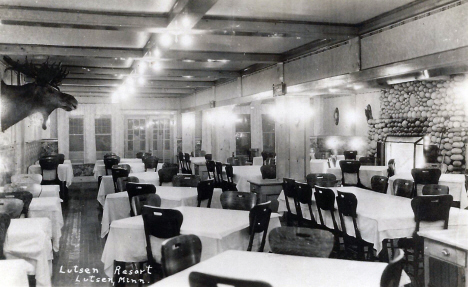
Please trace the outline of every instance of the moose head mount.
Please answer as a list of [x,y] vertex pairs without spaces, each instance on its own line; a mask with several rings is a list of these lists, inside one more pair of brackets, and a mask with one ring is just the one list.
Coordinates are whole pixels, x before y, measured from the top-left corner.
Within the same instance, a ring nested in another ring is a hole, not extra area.
[[19,63],[19,61],[13,61],[10,57],[4,56],[4,60],[10,67],[6,70],[14,70],[31,78],[35,81],[21,86],[7,85],[2,78],[1,87],[1,126],[2,132],[23,119],[35,113],[39,112],[43,117],[42,129],[46,129],[46,123],[50,114],[57,108],[61,108],[67,111],[73,110],[77,108],[78,102],[72,95],[60,92],[59,86],[61,82],[69,73],[62,67],[61,63],[57,64],[49,64],[48,60],[40,65],[36,65],[26,59],[24,64]]

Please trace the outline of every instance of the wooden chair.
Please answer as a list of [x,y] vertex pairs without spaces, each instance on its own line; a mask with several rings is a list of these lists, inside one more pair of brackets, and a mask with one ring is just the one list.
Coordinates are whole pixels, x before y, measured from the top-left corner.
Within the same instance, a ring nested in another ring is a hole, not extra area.
[[399,287],[400,285],[400,281],[403,268],[403,262],[404,254],[403,250],[399,249],[397,249],[393,258],[385,268],[382,274],[380,283],[380,287]]
[[[361,184],[359,172],[360,168],[361,165],[359,161],[349,160],[341,160],[339,163],[342,173],[342,185],[345,186],[352,186],[363,187],[363,185]],[[346,176],[344,176],[349,174],[355,174],[356,180],[355,182],[351,182],[351,183],[346,181]]]
[[[305,183],[297,183],[296,181],[295,188],[296,199],[295,201],[296,213],[298,218],[298,222],[299,226],[304,226],[313,227],[317,226],[317,222],[313,214],[312,209],[312,188],[309,184]],[[308,208],[310,219],[308,220],[304,218],[302,211],[301,204],[307,204]]]
[[212,154],[205,154],[204,156],[206,161],[212,161]]
[[423,185],[422,194],[423,195],[445,195],[449,194],[449,187],[444,185],[434,184],[428,184],[424,186]]
[[223,178],[222,167],[223,166],[221,162],[215,162],[215,187],[222,187],[222,184],[224,180]]
[[405,238],[399,239],[398,244],[399,247],[405,249],[405,263],[409,263],[409,255],[412,254],[412,264],[414,273],[413,276],[417,281],[419,268],[419,259],[422,258],[424,247],[424,239],[417,234],[420,229],[421,222],[429,222],[442,221],[444,222],[443,229],[448,229],[449,216],[451,205],[453,201],[452,195],[426,195],[424,196],[417,196],[412,199],[411,204],[415,217],[416,227],[412,238]]
[[10,218],[20,218],[21,214],[22,213],[24,204],[22,200],[13,197],[10,197],[6,198],[0,198],[0,213],[4,213],[9,215]]
[[200,207],[203,200],[208,200],[207,207],[208,208],[210,208],[214,189],[214,181],[212,180],[208,180],[206,181],[202,181],[198,183],[197,190],[198,196],[197,194],[197,198],[198,204],[197,202],[197,207]]
[[[109,157],[104,157],[104,162],[106,173],[106,175],[109,175],[109,172],[112,168],[114,165],[118,165],[120,161],[120,157],[116,156],[107,156]],[[110,172],[110,173],[111,175],[112,173]]]
[[413,193],[413,197],[417,196],[417,192],[418,186],[419,184],[423,185],[430,184],[438,184],[440,176],[441,176],[441,170],[439,169],[424,169],[416,168],[411,170],[411,172],[414,182]]
[[[130,207],[132,209],[132,200],[134,196],[146,194],[155,194],[156,192],[156,188],[153,184],[143,183],[129,183],[131,182],[127,183],[127,190]],[[133,210],[131,210],[131,216],[135,216],[137,214],[134,214]]]
[[[285,200],[287,210],[286,217],[286,221],[288,226],[292,226],[294,222],[298,220],[297,209],[296,207],[297,203],[297,197],[296,182],[294,179],[288,178],[283,178],[283,189]],[[288,199],[293,198],[293,206],[296,213],[293,213]]]
[[23,217],[28,217],[29,207],[31,203],[33,198],[33,194],[31,192],[24,190],[15,190],[17,191],[0,193],[0,198],[15,198],[21,200],[23,203],[23,207],[21,213],[25,216]]
[[271,230],[268,236],[269,245],[273,253],[300,256],[315,257],[328,258],[334,246],[334,235],[328,231],[320,229],[316,229],[296,227],[278,227]]
[[323,187],[335,187],[340,181],[336,179],[336,175],[329,173],[311,173],[306,176],[307,183],[313,188],[317,185]]
[[182,173],[188,174],[192,174],[191,165],[190,154],[186,153],[185,153],[184,157],[185,167],[185,173],[183,170]]
[[[357,221],[358,216],[356,211],[358,203],[356,196],[354,194],[338,191],[338,194],[336,198],[339,214],[341,226],[341,233],[344,239],[345,251],[348,259],[353,259],[355,258],[349,255],[353,254],[357,254],[356,259],[361,260],[369,260],[373,259],[373,244],[363,240],[358,226]],[[354,236],[348,234],[345,222],[346,217],[350,218],[352,221],[354,229]],[[366,257],[365,250],[367,247],[367,259]]]
[[[338,227],[337,222],[335,216],[335,195],[333,190],[316,186],[314,195],[316,200],[316,204],[319,216],[320,222],[320,228],[327,230],[333,233],[335,237],[335,242],[334,253],[338,254],[340,250],[339,239],[341,235],[341,231]],[[328,227],[325,222],[322,211],[329,213],[332,220],[333,228]]]
[[256,233],[263,233],[262,239],[259,247],[258,252],[263,252],[264,247],[268,228],[271,214],[271,209],[269,208],[270,202],[266,202],[257,205],[250,210],[249,217],[249,223],[250,221],[249,229],[250,237],[248,246],[247,251],[252,251],[253,241]]
[[358,151],[344,151],[345,160],[356,160],[357,152]]
[[244,287],[273,287],[270,284],[262,281],[258,281],[238,279],[218,276],[193,271],[189,275],[189,283],[190,287],[214,287],[223,286]]
[[126,166],[117,165],[113,165],[111,169],[112,173],[112,177],[114,185],[114,189],[116,193],[117,191],[117,179],[121,177],[128,177],[128,176],[130,172],[127,168]]
[[6,259],[5,255],[4,254],[4,244],[6,237],[7,231],[11,221],[11,219],[9,215],[5,213],[0,213],[0,260],[2,260]]
[[199,182],[201,181],[201,180],[200,176],[196,175],[174,175],[172,179],[173,186],[178,187],[197,187]]
[[157,170],[158,164],[160,159],[154,156],[148,156],[143,159],[143,161],[145,168],[145,172],[149,169],[154,169],[155,173]]
[[135,216],[141,215],[143,206],[147,206],[160,207],[161,205],[161,199],[158,194],[153,193],[149,193],[151,194],[143,194],[135,195],[132,197],[132,201],[131,208]]
[[137,152],[136,154],[136,158],[141,159],[143,158],[143,152]]
[[61,185],[61,183],[58,177],[58,167],[59,163],[57,157],[42,157],[44,158],[40,158],[39,163],[41,167],[41,171],[42,179],[41,185]]
[[135,183],[139,183],[139,179],[138,178],[133,176],[128,176],[130,177],[121,177],[117,178],[117,192],[123,192],[127,191],[127,183],[131,182]]
[[396,179],[393,183],[393,190],[395,195],[408,198],[412,198],[413,192],[413,181],[409,180],[401,179]]
[[234,177],[233,170],[233,166],[231,165],[226,165],[225,168],[227,180],[222,182],[222,187],[223,191],[238,191],[237,188],[236,184],[233,181],[233,175]]
[[174,176],[176,176],[179,170],[179,168],[177,167],[170,167],[164,168],[164,167],[159,170],[158,171],[159,179],[159,183],[160,187],[163,183],[171,183]]
[[212,179],[216,181],[217,182],[215,167],[215,162],[211,160],[207,160],[206,162],[206,166],[208,175],[208,179]]
[[188,268],[200,262],[201,259],[202,245],[201,241],[197,235],[180,235],[166,240],[162,243],[161,252],[161,261],[164,278],[165,277],[172,275]]
[[358,159],[360,160],[358,161],[362,164],[360,165],[367,166],[374,166],[375,164],[375,157],[362,157]]
[[388,178],[389,178],[395,175],[396,171],[396,164],[394,159],[390,159],[388,162],[388,166],[387,173]]
[[240,210],[244,210],[249,211],[256,205],[257,198],[255,193],[247,192],[230,191],[226,191],[221,194],[220,201],[223,209]]
[[60,164],[64,164],[65,159],[65,155],[63,154],[57,154],[58,163]]
[[148,265],[153,267],[151,275],[151,281],[154,282],[156,270],[160,269],[160,265],[156,261],[153,255],[150,238],[152,236],[159,238],[166,239],[180,235],[180,230],[183,220],[183,216],[180,211],[172,209],[164,209],[156,207],[147,206],[143,206],[142,211],[142,215],[146,240],[147,262]]
[[387,192],[388,180],[389,179],[385,176],[374,175],[371,179],[371,189],[376,192],[386,194]]

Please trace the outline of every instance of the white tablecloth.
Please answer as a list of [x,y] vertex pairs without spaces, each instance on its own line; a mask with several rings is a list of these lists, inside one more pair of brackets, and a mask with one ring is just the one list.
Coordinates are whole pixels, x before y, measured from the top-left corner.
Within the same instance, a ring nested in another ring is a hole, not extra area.
[[[357,198],[358,202],[357,210],[358,218],[357,222],[363,239],[374,244],[374,247],[379,253],[382,248],[381,244],[384,239],[411,237],[416,227],[413,211],[411,207],[411,199],[379,193],[369,190],[353,187],[337,187],[332,190],[338,190],[355,194]],[[449,226],[464,226],[468,225],[468,211],[456,208],[451,208],[449,222]],[[279,206],[278,212],[287,211],[283,192],[278,196]],[[432,224],[421,223],[421,229],[438,229],[442,227],[442,223],[439,222]],[[330,212],[322,212],[327,226],[333,228]],[[351,220],[346,219],[346,229],[349,234],[354,236],[354,228]],[[310,219],[308,208],[305,204],[301,209],[305,218]],[[315,204],[315,198],[313,195],[313,210],[315,219],[319,222],[319,218]],[[340,223],[338,213],[336,212],[335,216],[339,227]],[[289,199],[290,207],[293,200],[293,198]],[[293,207],[292,212],[296,213]]]
[[[236,249],[237,250],[246,250],[248,245],[249,237],[248,227],[249,225],[249,212],[233,210],[190,207],[177,207],[176,209],[181,211],[184,217],[180,233],[183,234],[194,234],[200,237],[202,244],[202,261],[210,258],[226,250]],[[141,216],[137,216],[114,221],[113,220],[102,256],[101,261],[104,262],[104,268],[105,272],[109,277],[113,277],[113,266],[114,260],[126,262],[139,262],[147,260],[145,235],[143,225],[143,221]],[[152,249],[158,260],[160,256],[160,246],[163,240],[154,238],[154,245],[152,241]],[[279,218],[279,214],[273,214],[270,221],[269,230],[280,226]],[[258,233],[255,238],[258,245],[261,237]],[[265,251],[269,251],[268,242],[265,247]],[[255,250],[255,244],[252,250]]]
[[310,162],[310,173],[326,173],[328,168],[329,168],[327,159],[311,159]]
[[[237,185],[237,189],[240,191],[246,192],[250,192],[250,185],[249,180],[253,180],[258,181],[262,179],[262,176],[260,170],[260,166],[233,166],[233,180]],[[224,175],[224,180],[226,180],[225,173]]]
[[[120,164],[126,164],[130,165],[131,169],[131,172],[135,172],[137,173],[142,172],[146,171],[145,170],[144,164],[141,159],[136,159],[138,158],[132,159],[128,159],[124,158],[120,160]],[[93,172],[96,179],[100,176],[102,176],[106,175],[105,167],[104,162],[103,160],[97,160],[94,167]],[[158,163],[158,169],[162,167],[162,163]]]
[[42,180],[42,175],[40,174],[16,174],[11,177],[11,182],[14,183],[30,183],[41,184]]
[[[387,168],[389,167],[383,166],[362,166],[361,165],[359,174],[361,182],[365,187],[371,188],[371,179],[374,175],[387,176]],[[342,176],[341,168],[340,168],[338,162],[336,168],[328,168],[326,173],[330,173],[335,174],[337,180],[341,180]]]
[[29,218],[38,218],[45,217],[50,219],[52,224],[52,234],[53,248],[55,252],[59,252],[59,246],[61,235],[61,229],[64,224],[61,205],[62,200],[57,197],[42,197],[38,198],[33,198],[30,205],[28,215]]
[[[65,182],[66,182],[66,186],[68,187],[72,184],[74,175],[73,174],[73,168],[71,164],[67,164],[63,163],[65,164],[59,164],[57,171],[58,177],[60,181]],[[41,169],[40,165],[31,165],[28,169],[28,173],[31,174],[41,174]]]
[[[148,183],[152,184],[156,186],[159,186],[159,176],[158,172],[150,171],[147,172],[131,173],[130,172],[129,176],[133,176],[138,178],[140,183]],[[165,183],[168,184],[169,184],[169,183]],[[170,183],[171,184],[172,186],[172,183]]]
[[[130,217],[130,208],[127,191],[118,193],[108,194],[105,200],[103,211],[101,233],[101,237],[104,238],[109,231],[110,224],[115,220],[117,220]],[[156,193],[161,197],[161,207],[166,208],[172,208],[180,206],[197,206],[197,188],[187,187],[157,186]],[[222,208],[220,198],[222,190],[217,187],[214,191],[211,204],[211,208]],[[201,206],[203,207],[207,205],[207,200],[202,202]]]
[[191,162],[191,169],[193,174],[195,171],[195,164],[202,164],[206,162],[206,161],[205,157],[192,157],[190,158]]
[[[460,201],[460,208],[464,209],[464,208],[468,207],[468,201],[467,192],[465,186],[465,174],[442,174],[439,180],[439,185],[444,185],[449,187],[449,192],[453,197],[453,201]],[[409,173],[405,173],[401,174],[397,174],[389,178],[387,194],[394,195],[393,184],[396,179],[404,179],[413,181],[413,176]],[[418,195],[421,195],[423,185],[418,185]]]
[[32,264],[35,268],[36,286],[51,286],[52,264],[53,255],[52,250],[52,226],[51,221],[47,218],[25,218],[23,219],[12,219],[8,229],[4,247],[4,252],[8,260],[9,259],[23,259]]
[[[159,281],[151,286],[158,287],[166,286],[189,287],[188,275],[194,271],[225,277],[268,282],[271,286],[283,287],[337,286],[344,287],[373,287],[380,286],[380,280],[387,263],[354,261],[323,258],[303,257],[277,254],[228,250],[210,259],[195,265],[185,270]],[[410,283],[410,277],[403,271],[400,282],[400,287]]]
[[12,259],[10,260],[0,260],[0,286],[25,287],[29,287],[28,275],[34,275],[34,266],[22,259]]
[[[15,186],[21,188],[21,190],[26,190],[30,192],[35,198],[40,197],[60,197],[60,186],[58,185],[42,185],[35,183],[13,183],[12,186]],[[5,192],[5,187],[0,187],[0,192]],[[10,186],[7,190],[10,191],[15,188]]]

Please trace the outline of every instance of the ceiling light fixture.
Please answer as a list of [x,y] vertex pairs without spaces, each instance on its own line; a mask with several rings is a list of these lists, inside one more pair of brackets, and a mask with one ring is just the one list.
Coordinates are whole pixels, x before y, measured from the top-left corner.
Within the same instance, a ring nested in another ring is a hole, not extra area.
[[191,45],[193,43],[193,39],[191,35],[189,35],[185,34],[187,35],[182,35],[180,38],[180,42],[182,45],[183,46],[187,47]]
[[191,25],[191,22],[189,16],[185,15],[182,19],[182,25],[184,28],[189,29]]
[[181,60],[184,62],[190,63],[195,62],[195,60],[187,59]]
[[153,56],[157,58],[160,58],[161,54],[160,50],[156,47],[153,51]]
[[141,61],[139,62],[138,71],[141,75],[142,74],[146,71],[147,67],[147,63],[145,61]]
[[193,78],[193,76],[191,75],[185,75],[181,77],[188,78]]
[[172,35],[165,33],[167,34],[162,34],[159,38],[159,40],[160,44],[164,46],[164,47],[168,47],[172,44],[174,40],[172,36]]
[[158,61],[156,61],[152,63],[152,66],[153,70],[158,71],[162,70],[163,67],[162,66],[160,62]]

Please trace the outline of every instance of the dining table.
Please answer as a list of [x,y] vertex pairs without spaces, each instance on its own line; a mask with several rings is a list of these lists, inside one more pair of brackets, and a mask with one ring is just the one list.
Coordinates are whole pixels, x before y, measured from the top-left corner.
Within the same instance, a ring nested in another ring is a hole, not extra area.
[[[464,208],[468,207],[468,198],[467,191],[465,185],[465,174],[441,174],[438,184],[440,185],[444,185],[449,187],[449,194],[453,195],[453,200],[460,203],[460,208],[464,209]],[[387,194],[394,194],[393,184],[396,179],[402,179],[414,181],[411,173],[407,172],[408,173],[400,173],[393,176],[389,178],[388,183]],[[417,195],[421,195],[422,191],[423,185],[419,184],[418,186]]]
[[[72,184],[74,176],[73,173],[73,169],[72,164],[67,162],[68,163],[60,164],[58,165],[57,172],[58,178],[60,181],[65,183],[66,187],[68,187]],[[29,166],[28,171],[29,174],[41,174],[41,167],[38,163],[33,165]],[[52,175],[47,175],[47,173],[46,173],[42,175],[44,176],[42,177],[50,176],[54,176]]]
[[[236,183],[236,186],[239,191],[250,192],[250,182],[248,181],[260,181],[262,180],[262,176],[260,170],[261,166],[233,166],[233,182]],[[224,179],[226,179],[225,176],[225,172],[224,175]]]
[[0,260],[0,286],[25,287],[29,287],[28,275],[34,275],[34,266],[28,262],[22,259],[12,259],[8,260]]
[[326,173],[328,168],[329,168],[329,163],[328,159],[311,159],[310,162],[310,172],[313,173]]
[[[267,283],[274,287],[308,287],[312,286],[369,287],[381,286],[380,282],[383,271],[388,264],[379,262],[366,262],[326,258],[306,257],[269,253],[251,252],[235,250],[228,250],[209,259],[192,266],[187,269],[165,278],[150,286],[155,287],[190,287],[189,276],[191,272],[198,272],[218,276],[245,280],[260,281]],[[403,271],[400,278],[399,287],[411,283],[407,274]]]
[[[119,163],[120,164],[126,164],[130,165],[131,169],[131,172],[135,172],[137,173],[146,171],[145,170],[145,166],[142,160],[143,159],[135,158],[122,158]],[[93,171],[94,175],[96,179],[100,176],[102,176],[106,175],[106,171],[104,161],[102,160],[97,160],[95,163]],[[162,163],[159,163],[157,169],[160,169],[162,167]]]
[[[386,166],[369,166],[361,165],[359,170],[359,174],[360,180],[363,185],[368,188],[371,188],[371,181],[372,177],[376,175],[383,176],[387,176],[387,171],[388,167]],[[338,163],[336,167],[328,168],[326,172],[334,174],[336,176],[337,180],[341,180],[342,178],[342,172],[340,167]],[[351,175],[345,174],[345,178],[345,179],[349,178],[346,176],[350,176],[350,180],[347,181],[353,181],[352,177],[356,176],[355,175]]]
[[[123,192],[108,194],[105,199],[101,224],[101,237],[103,238],[108,234],[110,225],[115,220],[117,220],[130,217],[130,205],[127,191]],[[193,187],[156,186],[156,193],[161,199],[161,208],[172,208],[180,206],[191,206],[195,207],[198,203],[197,198],[198,193],[197,188]],[[220,188],[215,188],[214,191],[211,204],[211,208],[222,208],[220,198],[222,191]],[[201,206],[206,206],[207,200],[201,201]]]
[[[379,193],[374,191],[355,187],[333,187],[332,189],[337,195],[337,191],[352,193],[356,196],[358,202],[357,207],[357,222],[362,238],[366,241],[374,244],[374,249],[379,253],[382,249],[382,241],[385,239],[394,239],[407,237],[411,237],[416,227],[413,211],[411,207],[411,199],[392,195]],[[451,207],[450,211],[449,220],[449,227],[464,226],[468,225],[468,210]],[[429,222],[421,222],[421,230],[426,230],[441,229],[443,226],[441,222],[427,223]],[[287,210],[284,193],[283,190],[278,197],[279,205],[278,212],[287,212]],[[345,218],[346,229],[349,235],[355,236],[353,224],[351,218]],[[330,212],[322,212],[325,223],[329,228],[333,228],[333,224]],[[315,219],[319,221],[318,211],[315,202],[315,198],[313,195],[312,200],[312,208]],[[300,205],[304,218],[311,219],[307,205]],[[293,198],[289,198],[289,203],[292,208],[292,213],[296,214],[293,203]],[[335,210],[335,216],[339,228],[341,228],[338,212]]]
[[[200,238],[203,247],[201,257],[202,261],[212,257],[224,251],[233,249],[240,250],[247,250],[249,239],[249,211],[229,210],[225,209],[203,208],[182,206],[174,208],[182,213],[183,217],[180,234],[192,234],[196,235]],[[114,271],[114,261],[123,262],[142,262],[147,260],[145,233],[144,231],[143,220],[141,216],[135,216],[127,218],[113,221],[111,224],[110,229],[102,255],[101,260],[104,264],[104,271],[109,277],[113,277]],[[160,255],[161,243],[165,240],[160,238],[151,237],[151,245],[156,262],[160,262],[161,253]],[[272,213],[269,225],[268,232],[272,229],[280,226],[279,214]],[[261,238],[257,233],[252,250],[256,250],[260,244]],[[268,243],[266,243],[264,250],[266,252],[270,251]]]
[[51,219],[52,229],[52,234],[53,250],[58,253],[60,246],[61,230],[64,224],[61,204],[62,200],[58,197],[41,197],[37,198],[33,198],[30,204],[28,214],[28,218],[41,218],[43,217]]
[[52,265],[53,254],[52,249],[52,224],[49,218],[41,217],[43,218],[30,218],[12,219],[8,228],[6,238],[4,244],[4,253],[7,259],[23,259],[30,263],[34,268],[34,272],[36,281],[36,286],[41,287],[47,287],[51,286]]

